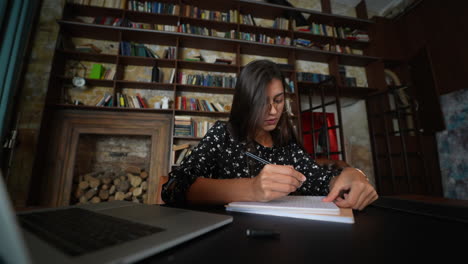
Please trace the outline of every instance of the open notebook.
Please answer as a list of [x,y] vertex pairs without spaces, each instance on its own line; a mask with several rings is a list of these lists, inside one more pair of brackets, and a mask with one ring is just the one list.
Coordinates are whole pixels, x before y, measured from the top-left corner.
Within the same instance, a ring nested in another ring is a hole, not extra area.
[[354,223],[354,219],[352,209],[346,208],[339,208],[333,203],[328,203],[321,201],[325,196],[286,196],[281,198],[267,202],[233,202],[226,205],[226,210],[230,211],[270,215],[288,217],[336,222],[347,223]]

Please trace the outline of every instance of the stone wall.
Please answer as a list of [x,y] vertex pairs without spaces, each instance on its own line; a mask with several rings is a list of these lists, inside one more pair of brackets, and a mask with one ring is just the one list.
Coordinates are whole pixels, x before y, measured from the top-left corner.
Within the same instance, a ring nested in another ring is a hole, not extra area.
[[34,35],[31,56],[24,76],[25,80],[19,97],[19,112],[17,113],[19,121],[18,132],[19,137],[18,144],[13,153],[11,168],[11,173],[7,183],[10,193],[13,197],[15,206],[25,206],[29,189],[29,185],[34,159],[36,155],[36,148],[48,84],[54,50],[59,28],[56,20],[61,18],[65,0],[43,0],[40,13],[40,17],[36,27],[36,34]]

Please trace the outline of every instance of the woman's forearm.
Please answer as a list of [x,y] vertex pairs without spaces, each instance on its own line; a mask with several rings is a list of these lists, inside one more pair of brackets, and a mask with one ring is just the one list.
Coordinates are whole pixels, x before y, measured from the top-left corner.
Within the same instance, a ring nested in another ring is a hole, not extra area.
[[252,179],[248,178],[228,179],[220,179],[198,178],[190,187],[187,193],[187,201],[192,204],[224,204],[235,201],[253,201],[254,197],[251,183]]

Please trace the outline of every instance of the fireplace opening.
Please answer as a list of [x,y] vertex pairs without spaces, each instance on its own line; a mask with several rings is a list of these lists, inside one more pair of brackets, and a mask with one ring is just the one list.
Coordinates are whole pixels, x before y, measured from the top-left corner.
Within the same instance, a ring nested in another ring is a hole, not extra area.
[[132,201],[138,203],[146,203],[148,199],[148,193],[149,172],[151,161],[151,136],[145,135],[113,135],[91,134],[80,134],[76,151],[73,173],[72,190],[70,200],[70,204],[92,203],[97,203],[116,200],[123,200]]

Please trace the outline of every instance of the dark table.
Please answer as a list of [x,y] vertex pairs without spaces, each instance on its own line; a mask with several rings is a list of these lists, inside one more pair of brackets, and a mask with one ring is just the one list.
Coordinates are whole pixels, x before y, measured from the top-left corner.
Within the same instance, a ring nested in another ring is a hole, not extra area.
[[[349,224],[231,212],[226,212],[223,207],[191,207],[191,209],[231,215],[235,218],[232,223],[144,260],[140,263],[307,263],[419,263],[432,262],[449,263],[453,260],[458,259],[457,263],[468,263],[468,207],[447,206],[407,200],[382,197],[362,211],[354,211],[355,223]],[[271,239],[251,238],[245,235],[246,228],[274,229],[280,232],[280,237]]]

